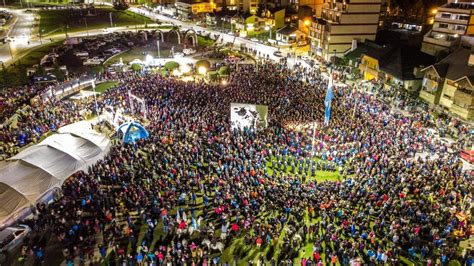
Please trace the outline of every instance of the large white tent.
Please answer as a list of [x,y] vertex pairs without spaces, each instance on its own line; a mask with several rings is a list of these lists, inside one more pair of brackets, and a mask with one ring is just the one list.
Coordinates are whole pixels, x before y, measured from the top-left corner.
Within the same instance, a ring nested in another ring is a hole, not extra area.
[[15,156],[5,161],[0,162],[0,207],[0,220],[4,225],[7,220],[13,220],[23,209],[29,209],[29,205],[34,205],[43,198],[45,194],[56,188],[60,187],[65,180],[76,172],[82,170],[87,171],[87,168],[98,160],[104,157],[110,147],[110,140],[105,136],[94,131],[88,122],[82,121],[59,129],[57,134],[52,135],[36,145],[27,148]]

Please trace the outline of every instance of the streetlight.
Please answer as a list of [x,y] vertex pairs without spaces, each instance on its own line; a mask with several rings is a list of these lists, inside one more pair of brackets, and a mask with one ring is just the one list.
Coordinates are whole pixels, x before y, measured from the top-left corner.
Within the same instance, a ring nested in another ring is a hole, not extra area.
[[44,29],[40,29],[42,30],[39,30],[39,38],[41,45],[42,43],[42,34],[44,31]]
[[84,19],[84,20],[86,28],[86,32],[87,36],[89,36],[88,27],[87,20],[85,16]]
[[265,30],[268,31],[269,31],[269,39],[272,39],[272,26],[271,25],[267,25],[266,27],[265,25]]
[[9,52],[11,56],[12,61],[13,60],[13,56],[11,48],[11,42],[8,42],[8,46]]
[[160,59],[160,42],[161,41],[157,40],[157,45],[158,59]]

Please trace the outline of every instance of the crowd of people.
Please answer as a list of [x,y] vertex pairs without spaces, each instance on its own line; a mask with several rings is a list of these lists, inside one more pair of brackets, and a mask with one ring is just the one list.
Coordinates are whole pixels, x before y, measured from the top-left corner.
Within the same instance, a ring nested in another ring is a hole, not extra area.
[[[51,205],[38,204],[34,219],[26,221],[35,231],[35,236],[25,246],[21,259],[30,259],[39,264],[53,260],[58,254],[46,244],[57,243],[67,264],[105,262],[111,265],[295,265],[375,265],[384,264],[399,265],[404,258],[428,265],[444,265],[455,259],[472,266],[472,253],[458,254],[457,245],[472,233],[469,216],[472,193],[472,176],[462,169],[462,163],[454,152],[426,130],[438,122],[426,112],[417,112],[408,117],[393,111],[391,106],[368,94],[346,86],[335,86],[330,125],[324,125],[324,100],[327,82],[317,70],[300,67],[291,70],[284,65],[266,62],[257,69],[253,66],[244,66],[234,70],[226,85],[188,82],[152,74],[121,74],[115,77],[121,84],[98,97],[99,107],[112,106],[131,112],[128,99],[128,91],[146,100],[148,120],[144,122],[151,136],[134,144],[115,144],[107,156],[84,173],[77,173],[63,184],[61,194]],[[46,128],[56,127],[80,118],[79,110],[92,108],[93,100],[84,100],[80,102],[64,101],[43,104],[43,108],[30,110],[30,118],[21,128],[29,128],[28,123],[43,123]],[[250,103],[268,106],[268,128],[232,130],[228,111],[231,103]],[[339,180],[319,182],[313,172],[338,170]],[[470,145],[467,130],[461,130],[456,144],[449,148],[455,151]],[[51,118],[51,110],[60,110],[61,115]]]
[[[42,136],[54,131],[60,127],[84,119],[84,109],[80,109],[87,103],[83,101],[78,103],[66,101],[61,101],[54,97],[44,97],[47,95],[60,95],[69,90],[80,80],[86,79],[87,74],[76,74],[67,81],[60,84],[54,84],[25,86],[21,88],[7,88],[2,90],[0,94],[0,117],[2,117],[0,128],[0,161],[17,154],[22,149],[41,140]],[[97,80],[108,79],[110,75],[105,74],[95,77]]]

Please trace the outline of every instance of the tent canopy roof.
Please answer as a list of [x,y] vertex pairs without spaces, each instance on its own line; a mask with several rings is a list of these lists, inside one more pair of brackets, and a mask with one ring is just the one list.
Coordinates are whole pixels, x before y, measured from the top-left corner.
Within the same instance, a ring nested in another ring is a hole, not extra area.
[[8,216],[30,204],[35,204],[43,195],[53,188],[60,187],[67,178],[78,171],[83,171],[100,159],[103,158],[108,151],[110,146],[110,140],[106,137],[94,131],[83,123],[79,121],[79,126],[72,124],[58,130],[59,133],[51,136],[47,138],[37,145],[29,147],[13,157],[4,162],[0,162],[0,202],[2,202],[2,206],[0,206],[0,218],[3,222]]

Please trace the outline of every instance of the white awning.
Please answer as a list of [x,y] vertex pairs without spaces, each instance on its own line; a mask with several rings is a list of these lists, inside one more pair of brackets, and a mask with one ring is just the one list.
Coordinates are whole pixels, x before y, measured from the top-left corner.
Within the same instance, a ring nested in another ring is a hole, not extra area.
[[49,191],[54,188],[60,187],[65,180],[77,171],[87,171],[88,167],[104,157],[110,148],[110,140],[105,136],[94,131],[84,123],[80,122],[76,125],[72,124],[58,130],[60,133],[52,135],[36,145],[28,148],[6,161],[0,162],[0,202],[2,203],[0,207],[0,220],[3,222],[11,217],[14,213],[31,205],[36,204],[39,199]]

